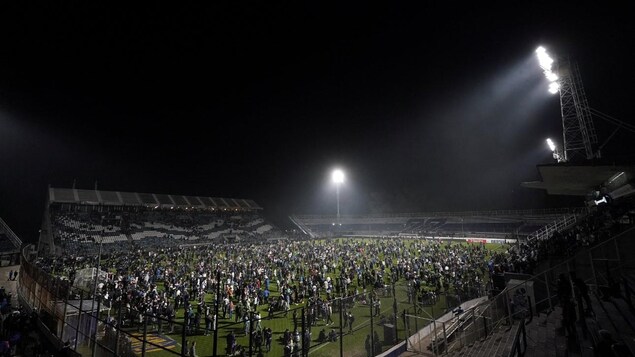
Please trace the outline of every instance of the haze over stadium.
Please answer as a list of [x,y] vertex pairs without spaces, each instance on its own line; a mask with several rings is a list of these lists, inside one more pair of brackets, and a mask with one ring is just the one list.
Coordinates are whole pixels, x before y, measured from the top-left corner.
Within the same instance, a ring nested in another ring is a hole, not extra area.
[[635,124],[629,109],[635,31],[626,5],[515,4],[506,8],[487,4],[224,3],[127,5],[7,2],[0,4],[0,275],[9,277],[0,287],[0,354],[10,356],[46,355],[107,357],[182,356],[303,356],[522,355],[582,355],[593,350],[597,356],[635,355],[635,311],[631,297],[635,280],[635,262],[629,254],[635,247]]
[[[35,240],[47,186],[165,193],[254,198],[267,213],[283,226],[289,213],[334,213],[335,201],[328,175],[336,164],[346,169],[348,183],[341,193],[342,214],[360,213],[544,207],[570,204],[518,186],[520,182],[536,179],[535,164],[553,162],[544,138],[562,135],[558,99],[549,94],[533,51],[539,45],[578,60],[591,105],[620,119],[630,121],[625,86],[632,78],[632,26],[620,9],[551,4],[548,12],[541,5],[530,5],[521,11],[505,8],[392,5],[352,5],[253,4],[238,6],[127,7],[2,4],[0,87],[0,155],[2,199],[0,214],[24,240]],[[604,151],[620,156],[633,150],[620,131]]]

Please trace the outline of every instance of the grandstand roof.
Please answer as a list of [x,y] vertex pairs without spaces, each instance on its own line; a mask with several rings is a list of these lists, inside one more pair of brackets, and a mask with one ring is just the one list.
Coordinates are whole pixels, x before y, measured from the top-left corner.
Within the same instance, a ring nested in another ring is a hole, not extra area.
[[584,196],[597,189],[608,181],[617,174],[624,172],[629,179],[635,176],[635,167],[631,166],[603,165],[592,166],[588,165],[558,164],[537,165],[542,181],[524,182],[520,185],[527,188],[533,188],[546,190],[548,194],[557,195],[563,195]]
[[76,203],[87,204],[120,205],[157,206],[168,207],[190,207],[220,209],[260,210],[263,208],[250,199],[207,197],[164,194],[128,192],[59,188],[54,188],[50,187],[48,197],[50,203]]

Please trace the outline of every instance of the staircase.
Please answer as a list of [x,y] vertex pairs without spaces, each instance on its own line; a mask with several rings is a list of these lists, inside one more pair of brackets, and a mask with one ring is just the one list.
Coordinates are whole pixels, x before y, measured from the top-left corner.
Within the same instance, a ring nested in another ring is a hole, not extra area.
[[567,214],[560,219],[548,225],[533,233],[530,237],[530,239],[544,240],[550,238],[554,232],[561,232],[568,229],[575,225],[578,220],[584,216],[577,214]]
[[532,323],[526,325],[527,339],[527,348],[524,356],[558,357],[563,356],[572,356],[568,351],[567,340],[564,331],[561,327],[562,311],[561,307],[555,307],[554,311],[541,313],[533,319]]
[[288,217],[293,224],[297,226],[300,231],[307,235],[311,238],[317,238],[317,235],[309,228],[298,219],[295,215],[292,215]]

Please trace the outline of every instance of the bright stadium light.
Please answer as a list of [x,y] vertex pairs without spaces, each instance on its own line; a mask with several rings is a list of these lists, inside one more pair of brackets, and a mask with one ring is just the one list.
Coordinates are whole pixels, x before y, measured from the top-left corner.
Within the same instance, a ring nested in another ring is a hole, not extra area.
[[544,70],[551,70],[551,67],[554,61],[549,55],[544,47],[541,46],[536,49],[536,53],[539,61],[540,67]]
[[551,82],[549,86],[549,92],[553,94],[559,93],[558,92],[560,88],[560,85],[556,82]]
[[547,80],[550,82],[549,87],[549,92],[553,94],[558,93],[560,87],[557,82],[559,78],[557,74],[553,72],[552,67],[555,62],[553,58],[549,55],[544,47],[540,46],[535,51],[540,65]]
[[552,72],[547,72],[549,73],[545,73],[546,78],[551,82],[556,82],[559,78],[556,74]]
[[606,196],[601,199],[599,200],[594,200],[595,205],[598,206],[603,203],[608,203],[607,198],[606,200]]
[[343,171],[339,169],[335,169],[332,173],[332,181],[336,184],[340,184],[344,182],[344,175]]
[[549,148],[552,152],[553,156],[553,158],[557,160],[557,162],[564,162],[563,157],[561,152],[551,138],[547,138],[546,141]]

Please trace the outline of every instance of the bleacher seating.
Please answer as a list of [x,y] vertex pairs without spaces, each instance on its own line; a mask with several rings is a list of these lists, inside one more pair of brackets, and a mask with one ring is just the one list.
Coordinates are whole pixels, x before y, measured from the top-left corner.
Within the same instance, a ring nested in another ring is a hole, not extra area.
[[493,211],[440,212],[389,214],[348,215],[339,217],[324,215],[294,215],[290,217],[291,221],[301,230],[314,237],[327,237],[337,235],[401,236],[414,236],[457,237],[461,236],[484,237],[503,239],[509,237],[525,237],[550,224],[566,215],[578,214],[582,209],[548,209],[546,210],[515,210]]
[[[274,226],[268,223],[256,211],[225,211],[202,209],[157,209],[137,207],[125,211],[117,210],[101,212],[90,210],[91,206],[74,205],[63,210],[54,204],[50,210],[54,241],[63,248],[80,251],[93,250],[101,243],[106,250],[119,249],[128,249],[130,245],[120,243],[125,242],[144,245],[173,245],[191,242],[209,242],[227,237],[243,239],[269,238],[272,233],[282,235]],[[168,199],[167,195],[158,196],[160,201]]]

